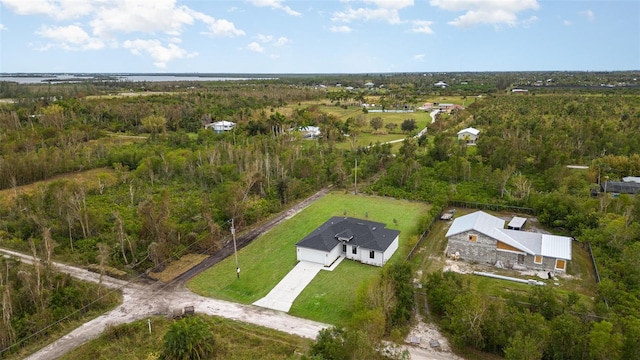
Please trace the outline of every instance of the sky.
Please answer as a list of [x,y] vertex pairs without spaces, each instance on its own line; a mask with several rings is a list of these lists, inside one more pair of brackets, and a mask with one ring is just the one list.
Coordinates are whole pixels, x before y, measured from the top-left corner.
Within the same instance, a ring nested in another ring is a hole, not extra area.
[[602,0],[596,1],[550,0],[232,0],[0,0],[0,73],[79,73],[377,73],[402,72],[513,71],[608,71],[640,69],[640,0]]

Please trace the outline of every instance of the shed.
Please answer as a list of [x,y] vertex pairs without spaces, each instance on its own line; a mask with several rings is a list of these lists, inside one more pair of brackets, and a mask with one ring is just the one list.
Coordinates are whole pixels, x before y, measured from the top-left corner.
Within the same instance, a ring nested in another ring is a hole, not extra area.
[[527,218],[518,217],[514,217],[507,225],[507,229],[516,230],[522,230],[527,220]]

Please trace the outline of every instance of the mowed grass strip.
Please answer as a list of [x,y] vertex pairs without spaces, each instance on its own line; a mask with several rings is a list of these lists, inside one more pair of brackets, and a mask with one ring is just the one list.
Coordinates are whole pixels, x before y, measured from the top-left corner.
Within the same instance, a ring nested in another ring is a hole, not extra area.
[[179,259],[171,262],[169,264],[163,271],[159,272],[149,272],[149,277],[155,280],[159,280],[165,283],[167,283],[173,280],[185,272],[191,269],[200,263],[208,257],[207,255],[199,254],[186,254]]
[[[240,279],[236,278],[235,257],[231,256],[193,279],[187,284],[191,290],[201,295],[249,304],[265,296],[296,264],[295,244],[316,228],[333,216],[344,216],[345,210],[348,217],[364,218],[368,215],[369,220],[385,223],[388,228],[400,230],[400,247],[390,261],[399,261],[404,259],[417,239],[419,225],[429,209],[429,204],[386,198],[332,192],[313,203],[298,214],[280,224],[238,252],[239,265],[241,269]],[[323,271],[310,283],[292,307],[291,313],[311,319],[332,323],[340,322],[344,315],[349,313],[359,285],[379,274],[380,268],[344,260],[333,272]]]

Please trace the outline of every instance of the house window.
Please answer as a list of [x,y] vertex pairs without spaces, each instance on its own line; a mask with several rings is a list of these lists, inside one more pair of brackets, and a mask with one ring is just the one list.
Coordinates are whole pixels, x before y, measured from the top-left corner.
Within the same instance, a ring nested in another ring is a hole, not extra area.
[[560,270],[565,270],[566,266],[566,261],[561,259],[556,259],[556,262],[555,269]]
[[370,251],[369,257],[370,259],[374,259],[375,257],[375,251]]
[[352,254],[357,254],[357,248],[358,247],[354,246],[352,248]]
[[478,238],[476,234],[469,234],[468,236],[468,240],[471,242],[477,242],[477,238]]
[[346,253],[347,249],[347,248],[346,244],[343,244],[342,247],[342,252]]
[[543,261],[543,257],[540,255],[535,255],[534,259],[534,263],[537,264],[542,264]]
[[517,263],[520,264],[524,264],[524,261],[525,255],[521,254],[518,254],[518,256]]

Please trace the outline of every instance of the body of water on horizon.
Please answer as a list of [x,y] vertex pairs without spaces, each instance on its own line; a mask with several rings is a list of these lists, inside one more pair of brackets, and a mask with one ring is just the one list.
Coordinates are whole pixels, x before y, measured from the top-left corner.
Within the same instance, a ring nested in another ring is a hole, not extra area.
[[0,81],[11,82],[15,82],[19,84],[42,84],[49,83],[53,84],[62,83],[70,83],[88,81],[114,81],[145,82],[192,81],[230,81],[257,80],[274,79],[272,78],[231,77],[213,76],[200,76],[196,75],[190,76],[166,75],[124,75],[112,74],[80,75],[39,74],[30,75],[28,74],[17,76],[14,74],[4,74],[0,76]]

